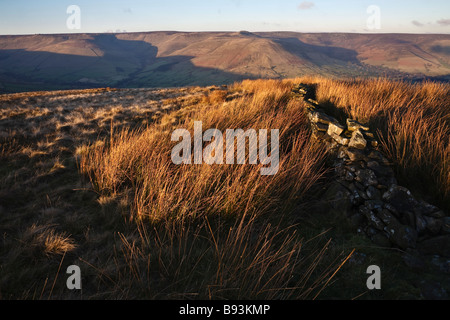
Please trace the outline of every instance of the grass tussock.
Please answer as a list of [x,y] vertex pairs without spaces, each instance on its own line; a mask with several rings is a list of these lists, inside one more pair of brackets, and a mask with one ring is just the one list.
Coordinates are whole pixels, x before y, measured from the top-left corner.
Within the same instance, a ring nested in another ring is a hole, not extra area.
[[[197,104],[166,115],[159,123],[142,130],[122,130],[83,151],[80,161],[81,172],[88,176],[100,195],[129,199],[131,215],[139,224],[139,235],[131,238],[121,235],[122,251],[126,261],[115,278],[114,288],[139,287],[149,297],[219,299],[229,298],[246,299],[301,299],[314,298],[322,289],[336,269],[336,264],[322,261],[329,243],[316,241],[304,250],[304,241],[292,227],[283,227],[281,222],[286,212],[305,198],[323,175],[326,152],[310,140],[310,131],[301,102],[290,98],[291,83],[282,81],[244,81],[233,86],[226,95],[223,90],[208,95]],[[173,165],[170,152],[176,143],[171,142],[171,134],[175,129],[184,128],[193,133],[193,121],[202,121],[203,129],[216,128],[224,132],[228,129],[280,129],[280,171],[274,176],[261,176],[260,165],[234,165]],[[130,279],[131,274],[135,282],[124,283],[122,279]],[[155,276],[162,280],[156,284],[152,280]]]
[[[180,117],[178,113],[166,115],[178,121],[176,125],[164,118],[160,124],[138,131],[123,130],[113,135],[103,143],[95,145],[81,157],[81,171],[90,177],[98,191],[103,194],[114,194],[131,191],[134,195],[133,208],[134,216],[147,217],[154,221],[162,219],[213,214],[237,215],[269,212],[270,210],[281,209],[294,200],[298,200],[316,183],[323,173],[322,168],[325,152],[309,141],[309,128],[300,102],[290,99],[290,86],[284,82],[266,81],[255,81],[235,85],[234,90],[243,92],[242,96],[227,103],[214,104],[206,103],[200,104]],[[177,166],[172,163],[171,150],[177,144],[171,141],[171,132],[178,128],[188,129],[193,136],[193,121],[202,121],[204,130],[208,128],[216,128],[224,132],[228,129],[280,129],[280,170],[277,175],[270,177],[261,176],[260,171],[261,165],[187,165]]]

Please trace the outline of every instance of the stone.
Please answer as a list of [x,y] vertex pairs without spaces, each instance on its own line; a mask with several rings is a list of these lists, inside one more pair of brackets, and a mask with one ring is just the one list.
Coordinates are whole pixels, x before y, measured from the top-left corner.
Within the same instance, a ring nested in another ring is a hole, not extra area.
[[346,170],[345,173],[344,180],[349,181],[353,181],[355,178],[355,174],[351,172]]
[[369,209],[365,206],[360,206],[359,208],[359,212],[364,215],[367,219],[369,224],[378,230],[383,231],[385,227],[384,223]]
[[349,143],[349,147],[358,149],[362,150],[366,148],[367,144],[367,141],[360,130],[357,130],[353,132],[353,133]]
[[386,225],[399,224],[399,223],[395,216],[388,210],[387,209],[383,209],[379,214],[378,212],[378,216]]
[[369,186],[367,189],[366,193],[369,198],[369,199],[376,200],[381,200],[381,193],[378,189],[373,186]]
[[369,140],[370,144],[373,148],[377,148],[379,146],[379,142],[376,140]]
[[396,217],[399,218],[400,216],[400,215],[396,208],[390,204],[386,203],[384,204],[384,208],[388,210],[390,212]]
[[348,148],[346,151],[347,157],[348,155],[349,160],[353,162],[365,159],[365,154],[360,150],[353,148]]
[[354,131],[362,129],[363,130],[368,131],[370,130],[369,127],[363,125],[357,121],[355,120],[347,119],[347,127],[349,131]]
[[333,123],[338,123],[338,121],[334,118],[327,115],[321,112],[315,111],[311,111],[313,112],[308,113],[308,117],[311,122],[316,123],[320,123],[328,125],[328,124]]
[[368,161],[367,163],[367,167],[371,169],[379,167],[380,165],[377,161],[373,160],[372,161]]
[[406,210],[408,211],[403,211],[403,213],[402,217],[400,221],[404,224],[412,227],[412,228],[416,229],[416,224],[415,226],[416,221],[416,217],[413,211],[411,210]]
[[338,143],[343,146],[348,146],[350,141],[350,139],[348,139],[339,135],[334,134],[330,134],[329,130],[328,133],[337,143]]
[[319,131],[322,132],[327,132],[328,130],[328,125],[323,123],[318,122],[316,123],[312,123],[313,130]]
[[407,189],[403,187],[397,185],[393,185],[383,194],[382,199],[388,203],[395,207],[398,212],[403,213],[409,211],[413,207],[417,206],[417,202],[412,196],[411,192]]
[[374,186],[378,185],[377,177],[373,171],[369,169],[361,169],[363,170],[358,170],[356,173],[356,181],[359,182],[366,187],[370,186],[370,185]]
[[417,213],[416,212],[416,217],[415,215],[416,220],[415,222],[417,233],[418,231],[419,235],[424,233],[427,228],[427,223],[424,217],[421,215]]
[[333,122],[329,124],[328,130],[328,134],[331,136],[336,135],[336,136],[340,136],[344,131],[345,129],[346,128],[338,123]]
[[445,235],[443,236],[435,237],[422,241],[417,244],[417,250],[425,255],[437,255],[446,257],[450,259],[450,235]]
[[334,181],[330,186],[326,192],[324,196],[329,207],[329,210],[337,211],[343,214],[348,214],[351,209],[352,205],[350,195],[351,197],[351,193],[348,189],[338,182]]
[[384,165],[381,165],[377,162],[375,161],[371,161],[367,163],[367,167],[374,171],[378,177],[381,176],[394,176],[394,172],[393,169],[388,166]]
[[446,215],[443,210],[440,210],[426,214],[427,215],[434,218],[442,218],[446,217]]
[[368,156],[369,158],[377,161],[381,164],[385,165],[389,165],[391,164],[389,160],[382,154],[378,151],[376,150],[372,150],[369,154]]
[[384,205],[383,201],[379,200],[369,200],[365,202],[365,206],[370,210],[376,210],[378,212],[382,210]]
[[390,239],[392,243],[400,248],[405,250],[409,248],[415,248],[417,243],[418,234],[415,230],[408,226],[403,225],[394,222],[385,227],[385,231],[390,235]]
[[393,176],[383,176],[377,175],[378,180],[380,184],[386,187],[385,189],[386,189],[390,186],[394,185],[398,185],[398,183],[397,179]]
[[442,218],[446,216],[444,212],[437,207],[422,200],[420,202],[420,207],[423,215],[428,216],[435,218]]
[[343,147],[340,147],[337,152],[337,158],[339,159],[343,159],[347,158],[347,149]]
[[422,217],[425,219],[426,223],[426,228],[431,234],[435,235],[439,234],[440,231],[443,224],[442,220],[434,218],[427,216]]
[[369,139],[375,139],[375,135],[373,133],[369,132],[364,132],[364,136]]

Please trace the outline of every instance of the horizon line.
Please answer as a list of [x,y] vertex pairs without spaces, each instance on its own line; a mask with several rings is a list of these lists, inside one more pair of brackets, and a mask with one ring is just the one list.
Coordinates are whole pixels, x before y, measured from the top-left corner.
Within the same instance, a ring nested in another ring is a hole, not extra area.
[[169,30],[138,31],[125,31],[119,32],[103,31],[105,32],[71,32],[63,33],[65,32],[45,33],[31,33],[9,34],[0,34],[0,36],[22,36],[45,35],[78,35],[101,34],[128,34],[151,33],[164,33],[168,32],[179,33],[238,33],[245,32],[258,34],[259,33],[289,33],[312,34],[347,34],[370,35],[391,35],[395,34],[402,35],[450,35],[450,32],[444,33],[432,33],[424,32],[426,33],[402,32],[367,32],[345,31],[347,32],[339,31],[288,31],[284,30],[262,31],[250,31],[246,30],[232,31],[191,31]]

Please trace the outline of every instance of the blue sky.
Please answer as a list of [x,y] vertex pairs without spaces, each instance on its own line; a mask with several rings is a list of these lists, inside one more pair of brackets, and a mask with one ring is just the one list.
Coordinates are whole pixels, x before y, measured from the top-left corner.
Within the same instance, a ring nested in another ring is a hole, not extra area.
[[[395,32],[406,33],[450,33],[450,0],[369,0],[312,0],[308,1],[298,0],[165,0],[146,1],[142,0],[99,0],[52,0],[0,0],[0,34],[70,33],[81,33],[121,31],[133,32],[166,30],[187,31],[271,31],[389,33]],[[77,5],[80,9],[80,29],[70,30],[65,23],[70,15],[66,12],[69,5]],[[367,8],[374,4],[379,10],[379,27],[372,27],[367,23],[374,13],[368,13]]]

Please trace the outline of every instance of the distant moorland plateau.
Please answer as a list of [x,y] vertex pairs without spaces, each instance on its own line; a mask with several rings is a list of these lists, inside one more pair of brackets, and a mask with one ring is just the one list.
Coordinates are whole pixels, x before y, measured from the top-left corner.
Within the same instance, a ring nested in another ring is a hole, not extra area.
[[139,87],[176,87],[194,85],[208,85],[227,84],[244,79],[269,78],[279,79],[313,74],[331,77],[360,77],[365,78],[385,76],[394,79],[400,78],[413,80],[428,79],[449,81],[450,77],[450,35],[436,34],[370,34],[274,32],[254,33],[242,32],[169,32],[31,35],[0,36],[0,93],[28,91],[104,87],[134,88]]

